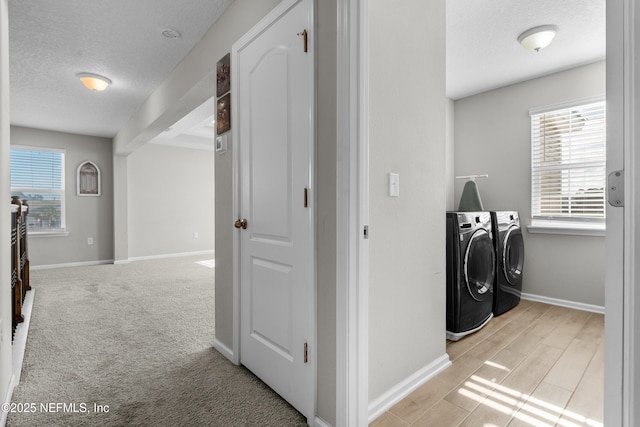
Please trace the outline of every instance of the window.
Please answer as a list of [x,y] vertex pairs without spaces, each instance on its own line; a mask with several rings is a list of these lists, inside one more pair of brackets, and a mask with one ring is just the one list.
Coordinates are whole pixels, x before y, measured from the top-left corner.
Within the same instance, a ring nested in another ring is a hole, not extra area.
[[604,230],[606,199],[606,110],[604,100],[599,99],[542,109],[531,110],[532,146],[532,226],[594,229]]
[[64,151],[57,150],[15,148],[11,147],[10,155],[11,194],[27,200],[29,205],[28,226],[30,233],[56,233],[65,232],[65,206]]

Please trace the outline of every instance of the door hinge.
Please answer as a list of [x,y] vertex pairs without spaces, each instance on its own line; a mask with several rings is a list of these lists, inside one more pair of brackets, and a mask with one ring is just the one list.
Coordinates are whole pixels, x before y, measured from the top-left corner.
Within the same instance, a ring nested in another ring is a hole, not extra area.
[[369,230],[368,225],[365,225],[364,228],[364,239],[368,239],[369,237]]
[[304,344],[304,348],[303,352],[304,356],[303,357],[305,365],[307,362],[308,364],[308,344],[306,341]]
[[624,170],[617,170],[619,171],[614,171],[609,174],[607,183],[608,189],[608,201],[611,206],[616,207],[624,207]]
[[308,188],[304,188],[304,208],[308,208]]
[[303,50],[306,54],[308,51],[308,33],[306,29],[305,28],[302,32],[297,34],[298,36],[302,36],[303,38]]

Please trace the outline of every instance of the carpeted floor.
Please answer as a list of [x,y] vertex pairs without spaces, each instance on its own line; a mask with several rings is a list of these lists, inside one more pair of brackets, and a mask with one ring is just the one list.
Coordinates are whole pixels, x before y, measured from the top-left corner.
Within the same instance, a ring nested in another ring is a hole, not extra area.
[[14,391],[12,405],[15,412],[8,415],[7,426],[306,426],[304,418],[245,368],[235,366],[212,348],[214,329],[214,270],[198,263],[204,257],[183,257],[124,264],[32,271],[31,282],[36,291],[21,381]]

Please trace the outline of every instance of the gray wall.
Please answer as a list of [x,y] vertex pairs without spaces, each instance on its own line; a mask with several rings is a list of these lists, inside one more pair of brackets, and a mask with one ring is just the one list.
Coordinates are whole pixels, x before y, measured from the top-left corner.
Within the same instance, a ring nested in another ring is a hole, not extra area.
[[[60,264],[109,261],[113,260],[113,206],[112,139],[26,128],[11,126],[11,145],[65,149],[65,177],[66,189],[65,200],[67,236],[51,237],[29,237],[29,258],[32,267]],[[94,162],[100,169],[102,177],[102,189],[101,196],[95,197],[76,196],[76,179],[77,167],[86,160]],[[94,240],[94,245],[88,245],[87,240],[91,236]]]
[[[598,95],[605,95],[605,62],[592,64],[491,91],[455,101],[455,175],[489,174],[489,178],[477,180],[485,210],[518,210],[524,225],[528,225],[531,219],[530,140],[530,122],[528,109]],[[604,306],[605,246],[605,237],[570,236],[565,235],[531,234],[524,227],[525,257],[523,292],[582,303]],[[456,206],[465,182],[456,182]]]
[[[369,385],[369,401],[377,398],[419,370],[445,355],[445,213],[446,208],[445,181],[446,98],[445,93],[445,0],[433,1],[411,0],[399,2],[370,2],[370,234]],[[388,172],[400,173],[400,198],[388,197]]]
[[[128,226],[129,250],[129,258],[207,251],[213,251],[214,245],[214,152],[210,150],[202,150],[151,144],[147,144],[128,156],[127,166],[129,210]],[[194,238],[194,233],[198,233],[198,237]]]

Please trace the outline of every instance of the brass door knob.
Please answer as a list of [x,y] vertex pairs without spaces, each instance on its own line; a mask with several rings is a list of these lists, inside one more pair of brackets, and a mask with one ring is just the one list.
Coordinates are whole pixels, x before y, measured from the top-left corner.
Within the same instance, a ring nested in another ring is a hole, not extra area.
[[234,224],[234,227],[240,229],[238,228],[246,229],[248,224],[246,219],[241,219],[243,220],[236,220]]

